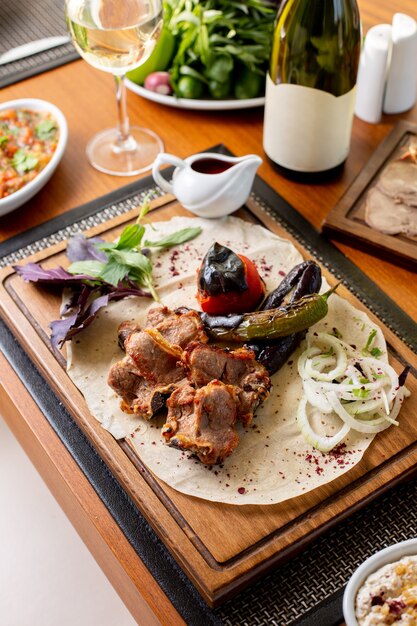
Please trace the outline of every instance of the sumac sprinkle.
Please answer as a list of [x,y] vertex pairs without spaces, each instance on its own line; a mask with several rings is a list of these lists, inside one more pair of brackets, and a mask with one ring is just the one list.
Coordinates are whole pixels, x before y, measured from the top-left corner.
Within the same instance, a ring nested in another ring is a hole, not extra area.
[[389,612],[394,615],[401,615],[401,614],[406,607],[405,601],[401,600],[393,600],[389,602],[388,601],[389,607]]

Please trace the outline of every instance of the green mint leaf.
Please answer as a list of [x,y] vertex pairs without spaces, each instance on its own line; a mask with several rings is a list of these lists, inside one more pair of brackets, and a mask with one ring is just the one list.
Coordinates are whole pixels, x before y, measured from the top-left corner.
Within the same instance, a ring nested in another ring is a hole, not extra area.
[[159,297],[157,293],[153,284],[152,272],[143,272],[137,269],[131,269],[129,273],[129,278],[140,286],[145,287],[150,291],[154,300],[158,302],[160,301]]
[[104,264],[104,267],[101,273],[101,278],[112,285],[117,286],[120,282],[124,280],[127,275],[129,271],[129,267],[120,263],[114,258],[110,258],[106,264]]
[[97,249],[105,252],[110,251],[116,248],[117,248],[117,243],[111,242],[106,242],[102,243],[100,242],[95,244]]
[[21,175],[35,168],[38,163],[38,159],[30,154],[26,154],[23,149],[18,149],[14,155],[12,160],[12,164],[15,170]]
[[132,224],[125,227],[121,234],[119,239],[115,247],[119,250],[127,249],[131,250],[139,246],[143,237],[145,230],[144,226],[140,224],[136,223],[137,224]]
[[148,194],[144,199],[140,208],[139,215],[136,222],[138,225],[141,221],[147,214],[150,210],[151,206],[150,205],[150,197]]
[[36,125],[35,130],[36,136],[43,141],[53,138],[56,134],[57,128],[56,124],[54,120],[44,120]]
[[0,146],[2,146],[8,142],[8,137],[4,135],[2,136],[0,136]]
[[152,247],[167,248],[184,243],[198,236],[203,230],[199,227],[194,227],[192,228],[186,228],[175,232],[157,241],[144,240],[143,244],[146,247]]
[[87,260],[85,261],[77,261],[71,264],[68,269],[68,272],[72,274],[86,274],[96,278],[100,277],[105,267],[105,264],[99,261],[95,260]]
[[116,261],[119,263],[142,272],[151,274],[152,270],[152,265],[150,261],[146,256],[139,252],[135,252],[126,250],[118,250],[114,249],[116,250],[111,251],[111,259]]

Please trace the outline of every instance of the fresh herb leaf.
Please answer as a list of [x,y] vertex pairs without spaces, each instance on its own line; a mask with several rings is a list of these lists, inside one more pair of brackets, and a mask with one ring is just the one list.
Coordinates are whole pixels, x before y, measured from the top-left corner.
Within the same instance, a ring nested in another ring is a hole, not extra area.
[[375,347],[370,350],[370,354],[374,357],[377,358],[383,354],[383,352],[377,347]]
[[139,246],[142,240],[145,230],[144,226],[138,223],[125,227],[115,247],[119,250],[126,249],[131,249],[135,248]]
[[104,240],[98,237],[87,238],[81,233],[75,235],[68,241],[66,253],[68,258],[71,262],[80,261],[91,260],[95,259],[104,262],[108,261],[106,254],[98,249],[99,244],[104,243]]
[[40,140],[45,141],[54,137],[57,131],[56,121],[52,120],[43,120],[36,125],[35,130],[36,135]]
[[202,227],[190,227],[175,232],[157,241],[144,240],[143,245],[147,247],[152,247],[167,248],[184,243],[198,236],[202,231]]
[[87,260],[83,261],[76,261],[69,266],[68,272],[72,274],[86,274],[92,277],[97,278],[101,277],[105,267],[105,263],[97,260]]
[[377,333],[376,329],[373,329],[369,334],[366,344],[362,352],[363,356],[368,356],[368,354],[370,354],[376,358],[377,358],[382,355],[382,351],[377,347],[375,347],[371,349],[371,346],[377,334]]
[[79,281],[87,281],[94,280],[94,278],[88,275],[73,275],[60,266],[56,268],[44,269],[40,264],[34,263],[28,263],[23,266],[16,265],[12,267],[16,272],[26,282],[54,283],[64,286],[68,284],[76,284],[81,282]]
[[120,263],[119,261],[111,257],[105,265],[101,273],[101,278],[112,285],[116,286],[125,279],[129,272],[129,267]]
[[0,137],[0,146],[2,146],[6,144],[8,142],[9,138],[5,135],[1,136]]
[[150,295],[134,285],[126,286],[118,286],[116,289],[103,294],[98,288],[92,290],[86,287],[81,290],[77,298],[74,299],[73,306],[73,313],[66,318],[54,321],[50,324],[51,332],[51,343],[54,350],[61,346],[68,340],[88,326],[95,318],[98,312],[112,300],[116,301],[130,296],[143,297],[150,297]]
[[23,149],[18,149],[14,155],[12,160],[12,164],[15,170],[21,175],[25,173],[34,169],[38,163],[38,159],[30,154],[26,154]]
[[360,398],[364,398],[368,397],[370,391],[362,388],[354,388],[353,391],[354,396]]

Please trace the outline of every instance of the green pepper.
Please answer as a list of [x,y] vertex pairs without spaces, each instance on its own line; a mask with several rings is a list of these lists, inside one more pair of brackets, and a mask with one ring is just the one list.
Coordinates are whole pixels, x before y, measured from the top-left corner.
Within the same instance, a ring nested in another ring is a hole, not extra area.
[[140,85],[143,85],[145,80],[148,75],[156,71],[165,71],[169,66],[174,53],[175,45],[175,39],[171,32],[167,28],[163,27],[159,38],[152,53],[144,63],[135,69],[130,71],[126,74],[127,78]]
[[230,93],[230,81],[222,82],[217,81],[213,80],[210,80],[208,86],[210,94],[213,98],[218,99],[224,99],[228,97]]
[[217,339],[228,341],[241,342],[256,339],[275,339],[305,330],[325,317],[328,311],[327,299],[337,286],[323,294],[313,294],[302,297],[290,305],[274,309],[257,311],[236,316],[237,325],[232,328],[224,326],[215,326],[212,321],[207,329],[210,335]]
[[221,83],[228,81],[233,68],[233,60],[230,55],[221,54],[216,57],[206,70],[205,75],[211,80]]
[[234,94],[237,99],[244,99],[255,98],[260,94],[264,81],[264,76],[246,67],[244,67],[239,73],[234,85]]
[[202,96],[204,89],[204,84],[199,80],[192,76],[182,76],[178,82],[176,93],[177,96],[184,98],[198,99]]

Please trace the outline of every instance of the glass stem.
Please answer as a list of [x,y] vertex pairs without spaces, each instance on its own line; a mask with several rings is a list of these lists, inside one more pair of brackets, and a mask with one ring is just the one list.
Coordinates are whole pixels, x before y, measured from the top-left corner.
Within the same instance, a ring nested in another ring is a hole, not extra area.
[[115,75],[117,108],[118,118],[118,136],[112,150],[117,153],[131,151],[136,149],[136,142],[130,134],[129,118],[127,113],[126,94],[126,89],[124,76]]

